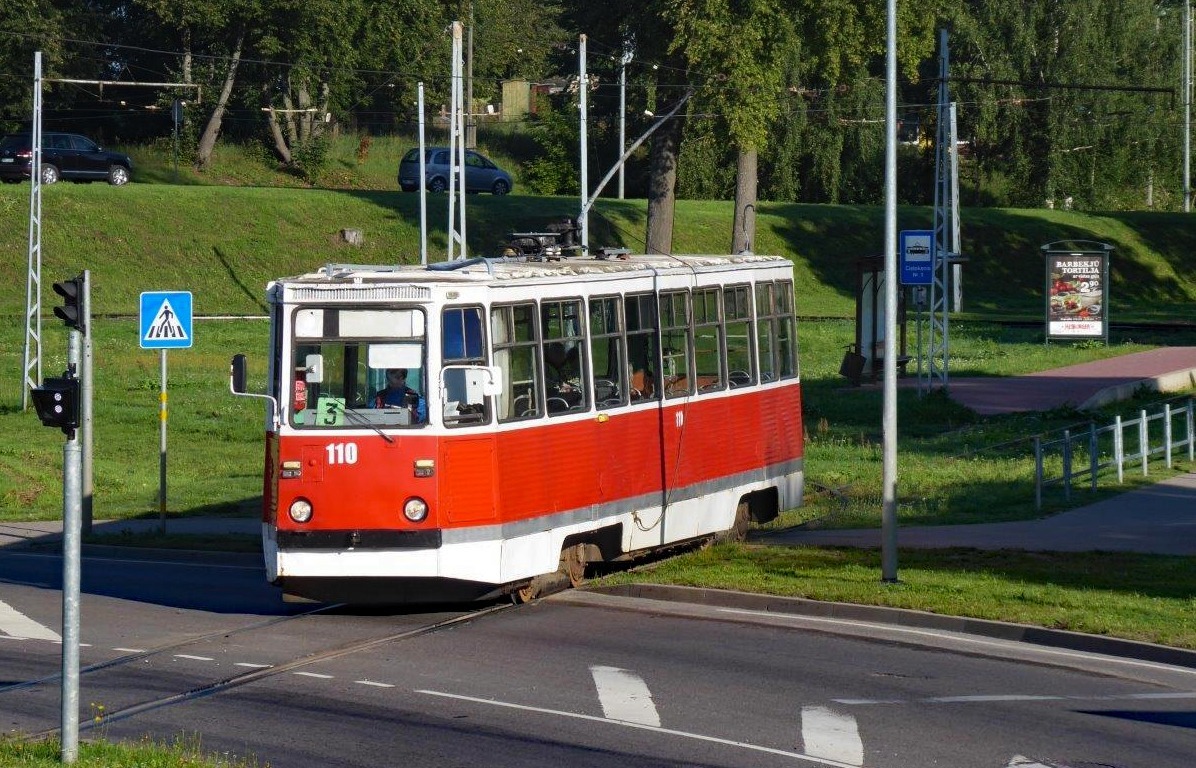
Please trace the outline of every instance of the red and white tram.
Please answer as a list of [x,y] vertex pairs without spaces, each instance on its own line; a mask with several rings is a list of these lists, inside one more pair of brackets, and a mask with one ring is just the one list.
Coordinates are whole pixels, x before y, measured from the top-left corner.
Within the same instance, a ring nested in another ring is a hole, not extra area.
[[[802,502],[803,446],[792,266],[782,258],[745,255],[587,257],[538,262],[478,258],[421,266],[330,265],[314,273],[273,281],[267,289],[271,320],[262,542],[268,576],[289,594],[321,600],[383,602],[479,598],[506,592],[531,598],[553,579],[578,581],[588,563],[625,559],[646,551],[716,536],[740,536],[750,520],[765,521]],[[245,395],[245,357],[233,360],[231,388]],[[407,386],[400,399],[386,398],[387,372]]]

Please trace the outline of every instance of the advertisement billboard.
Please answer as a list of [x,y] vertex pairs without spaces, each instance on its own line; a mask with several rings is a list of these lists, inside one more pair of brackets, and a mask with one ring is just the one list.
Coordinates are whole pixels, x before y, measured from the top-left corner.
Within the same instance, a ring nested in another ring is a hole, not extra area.
[[1047,340],[1102,339],[1107,340],[1107,300],[1109,256],[1108,251],[1047,251],[1046,256],[1046,296]]

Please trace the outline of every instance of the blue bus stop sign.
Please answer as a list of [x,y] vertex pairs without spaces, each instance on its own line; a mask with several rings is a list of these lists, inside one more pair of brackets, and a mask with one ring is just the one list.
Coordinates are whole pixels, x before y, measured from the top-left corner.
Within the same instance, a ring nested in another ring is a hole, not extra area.
[[900,231],[899,238],[900,282],[904,285],[929,285],[933,282],[934,264],[934,233],[930,231]]
[[188,348],[192,347],[193,333],[192,294],[188,292],[179,292],[143,292],[140,296],[140,347],[147,349],[163,349]]

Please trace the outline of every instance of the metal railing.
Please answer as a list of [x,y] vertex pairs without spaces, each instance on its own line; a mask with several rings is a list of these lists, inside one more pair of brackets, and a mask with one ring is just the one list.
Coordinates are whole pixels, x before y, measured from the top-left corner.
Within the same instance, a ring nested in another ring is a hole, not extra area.
[[1196,443],[1194,436],[1194,399],[1188,398],[1186,404],[1176,407],[1170,403],[1163,404],[1158,412],[1148,413],[1146,409],[1140,410],[1137,418],[1125,420],[1118,414],[1112,424],[1102,427],[1091,421],[1086,430],[1063,429],[1060,437],[1036,436],[1034,440],[1036,509],[1042,510],[1044,489],[1062,485],[1065,500],[1070,501],[1073,485],[1086,477],[1091,490],[1096,492],[1101,471],[1115,470],[1117,483],[1124,483],[1126,467],[1140,466],[1142,475],[1148,477],[1151,458],[1161,454],[1166,467],[1171,469],[1174,451],[1186,448],[1188,460],[1193,462]]

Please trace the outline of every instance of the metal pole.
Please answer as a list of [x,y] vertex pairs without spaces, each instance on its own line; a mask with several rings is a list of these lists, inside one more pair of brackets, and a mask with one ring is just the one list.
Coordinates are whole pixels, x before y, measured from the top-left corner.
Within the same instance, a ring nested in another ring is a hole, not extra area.
[[426,180],[424,84],[421,80],[418,84],[418,109],[419,183],[420,235],[420,251],[421,265],[427,265],[427,197]]
[[94,464],[93,393],[94,382],[93,369],[92,324],[90,290],[90,271],[85,269],[82,273],[82,305],[80,310],[84,325],[81,376],[81,405],[82,457],[82,530],[84,534],[92,533],[93,513],[94,479],[93,468]]
[[897,78],[896,49],[896,0],[887,0],[886,104],[885,201],[884,247],[885,261],[885,321],[886,325],[883,394],[882,579],[886,582],[896,582],[898,578],[897,535],[897,392],[896,384],[897,364],[896,328],[897,300],[896,155],[896,100]]
[[28,408],[31,389],[39,386],[43,378],[42,371],[41,341],[42,335],[40,286],[41,272],[41,145],[42,123],[41,119],[42,65],[41,51],[34,53],[33,108],[31,132],[31,173],[28,239],[28,258],[26,324],[24,351],[22,397],[22,412]]
[[[76,430],[72,430],[64,446],[63,459],[63,563],[62,620],[61,762],[74,763],[78,756],[79,724],[79,678],[81,519],[81,449]],[[73,329],[68,336],[68,374],[73,377],[78,368],[81,354],[81,334]]]
[[1040,511],[1042,507],[1043,464],[1042,448],[1040,435],[1033,438],[1035,461],[1035,508]]
[[[620,115],[619,126],[619,144],[621,153],[626,152],[626,66],[631,59],[631,54],[625,50],[622,56],[619,79],[620,91],[619,111]],[[625,181],[623,165],[620,161],[618,175],[618,199],[624,199]]]
[[1121,415],[1116,415],[1115,420],[1114,445],[1115,461],[1117,469],[1117,478],[1118,484],[1124,484],[1124,436]]
[[1191,115],[1192,87],[1192,45],[1191,4],[1190,0],[1185,0],[1183,19],[1184,28],[1183,37],[1184,60],[1182,65],[1183,79],[1184,124],[1183,133],[1183,212],[1191,212],[1190,151]]
[[472,149],[476,147],[476,122],[473,110],[473,80],[474,46],[474,11],[475,3],[470,1],[470,11],[469,26],[467,32],[465,86],[464,106],[465,110],[465,146]]
[[159,508],[161,533],[166,534],[167,484],[167,419],[168,415],[167,402],[167,349],[160,349],[160,446],[159,477],[160,481],[159,496]]
[[579,38],[579,102],[580,124],[579,128],[581,205],[582,211],[579,224],[580,228],[580,236],[583,255],[588,254],[588,211],[586,207],[588,194],[587,131],[587,113],[588,79],[586,67],[586,35],[582,34]]

